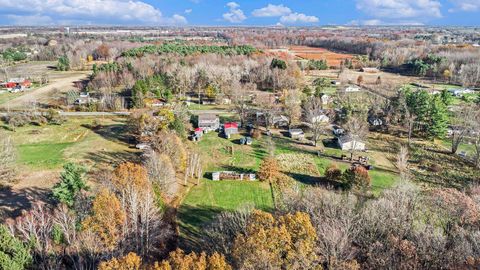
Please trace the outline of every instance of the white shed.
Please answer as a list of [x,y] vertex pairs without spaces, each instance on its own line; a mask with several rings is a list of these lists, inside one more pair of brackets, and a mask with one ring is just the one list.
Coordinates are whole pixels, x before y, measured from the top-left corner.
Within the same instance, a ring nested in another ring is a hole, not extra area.
[[360,90],[361,89],[357,86],[353,85],[349,86],[345,89],[345,92],[359,92]]
[[345,135],[338,138],[338,143],[341,149],[345,151],[355,150],[358,151],[363,151],[367,148],[366,147],[365,143],[358,139],[349,135]]

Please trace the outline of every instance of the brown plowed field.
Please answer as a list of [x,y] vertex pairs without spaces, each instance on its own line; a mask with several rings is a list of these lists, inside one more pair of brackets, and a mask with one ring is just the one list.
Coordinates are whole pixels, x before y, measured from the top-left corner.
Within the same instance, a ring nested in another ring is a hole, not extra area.
[[290,53],[301,59],[312,60],[326,60],[329,67],[339,67],[341,62],[347,59],[353,59],[354,56],[350,54],[338,53],[323,48],[319,48],[304,46],[293,46],[289,48]]

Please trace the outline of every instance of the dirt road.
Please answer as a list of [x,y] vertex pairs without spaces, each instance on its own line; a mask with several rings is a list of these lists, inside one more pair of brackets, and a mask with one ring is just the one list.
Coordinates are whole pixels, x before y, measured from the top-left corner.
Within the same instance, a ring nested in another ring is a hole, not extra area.
[[38,88],[32,90],[28,90],[25,94],[18,97],[5,103],[0,106],[1,109],[18,109],[29,108],[33,102],[41,104],[48,104],[49,100],[54,93],[58,91],[62,92],[66,92],[74,88],[74,83],[88,78],[88,75],[92,73],[89,70],[84,72],[74,72],[61,74],[65,76],[53,79],[48,85]]

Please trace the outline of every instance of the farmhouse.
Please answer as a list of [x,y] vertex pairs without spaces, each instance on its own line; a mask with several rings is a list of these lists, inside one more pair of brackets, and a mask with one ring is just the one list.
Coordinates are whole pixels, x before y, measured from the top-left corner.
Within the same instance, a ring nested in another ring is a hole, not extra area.
[[214,114],[200,114],[198,117],[198,128],[202,128],[205,131],[217,130],[220,126],[220,122],[219,117]]
[[364,151],[366,148],[366,144],[357,138],[350,135],[346,135],[338,138],[338,144],[342,150],[347,151],[351,150]]
[[360,87],[353,85],[348,86],[345,90],[345,92],[358,92],[360,91]]
[[230,123],[225,123],[224,126],[223,131],[226,138],[230,138],[232,134],[238,134],[238,123],[232,122],[228,122]]
[[289,132],[289,137],[291,137],[293,139],[304,139],[305,135],[302,129],[290,129]]

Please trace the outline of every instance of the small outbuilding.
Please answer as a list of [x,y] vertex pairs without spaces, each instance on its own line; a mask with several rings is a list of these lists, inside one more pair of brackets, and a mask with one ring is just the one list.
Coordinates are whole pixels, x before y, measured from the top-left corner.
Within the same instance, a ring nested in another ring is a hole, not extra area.
[[287,117],[283,115],[277,115],[279,116],[274,116],[272,119],[272,124],[276,127],[287,127],[289,125],[289,121],[288,117]]
[[359,87],[355,85],[352,85],[348,86],[346,89],[345,87],[345,92],[358,92],[360,91],[360,87]]
[[360,139],[350,135],[343,135],[345,136],[340,136],[338,139],[338,144],[341,149],[345,151],[355,150],[358,151],[363,151],[367,148],[366,147],[365,143],[360,140]]
[[230,138],[232,134],[238,134],[238,123],[234,122],[228,122],[230,123],[225,123],[224,126],[223,131],[226,138]]
[[289,133],[288,133],[290,138],[295,139],[304,139],[305,137],[305,135],[302,129],[289,129]]
[[365,67],[360,69],[361,72],[370,73],[378,73],[381,71],[377,68]]

